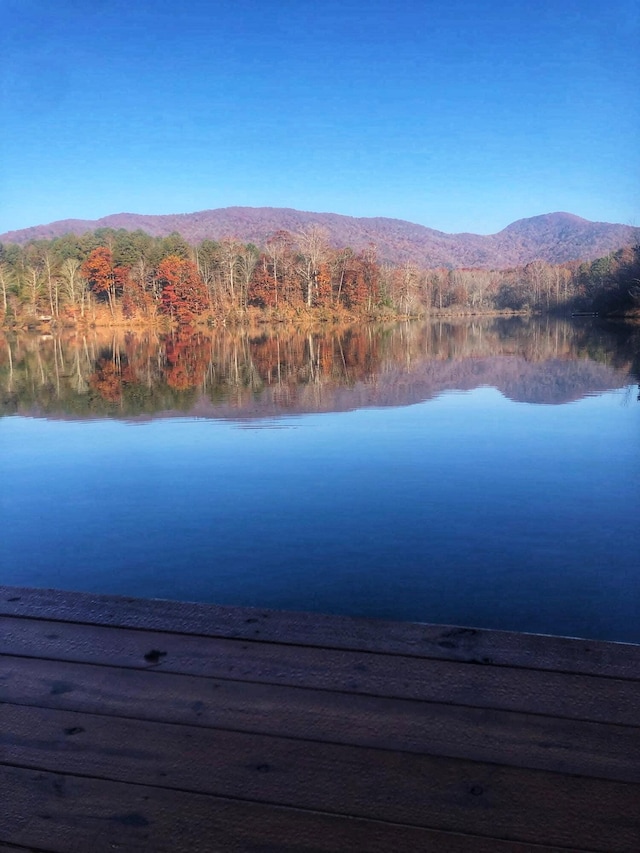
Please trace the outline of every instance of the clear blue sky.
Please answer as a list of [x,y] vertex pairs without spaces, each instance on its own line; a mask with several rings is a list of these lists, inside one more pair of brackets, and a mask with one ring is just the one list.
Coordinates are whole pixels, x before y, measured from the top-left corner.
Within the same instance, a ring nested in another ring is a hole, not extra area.
[[592,219],[640,225],[640,0],[171,0],[0,0],[0,232],[69,217],[94,218],[116,212],[175,213],[236,205],[283,206],[353,215],[401,217],[446,231],[496,232],[515,219],[562,209]]

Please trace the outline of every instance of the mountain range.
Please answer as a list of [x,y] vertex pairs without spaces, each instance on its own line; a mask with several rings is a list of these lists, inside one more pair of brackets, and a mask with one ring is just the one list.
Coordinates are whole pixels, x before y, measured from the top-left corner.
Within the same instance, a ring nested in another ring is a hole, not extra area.
[[408,261],[427,268],[454,267],[505,268],[540,260],[550,263],[560,263],[575,260],[594,260],[624,246],[640,242],[640,228],[627,225],[590,221],[569,213],[558,212],[517,220],[496,234],[446,233],[403,220],[380,217],[367,218],[267,207],[229,207],[186,214],[146,215],[126,213],[114,214],[95,220],[67,219],[1,234],[0,243],[22,243],[38,239],[49,239],[71,233],[79,235],[103,227],[133,231],[139,229],[153,236],[166,236],[176,231],[192,244],[207,239],[233,238],[260,246],[278,230],[295,233],[316,224],[326,230],[329,242],[337,248],[350,247],[356,251],[375,245],[380,260],[396,264]]

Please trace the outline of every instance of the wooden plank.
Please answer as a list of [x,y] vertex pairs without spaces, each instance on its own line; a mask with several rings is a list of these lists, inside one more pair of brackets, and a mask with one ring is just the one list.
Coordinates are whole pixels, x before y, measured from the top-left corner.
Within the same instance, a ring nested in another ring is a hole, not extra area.
[[200,793],[391,822],[537,844],[543,829],[545,843],[558,846],[573,846],[625,853],[636,849],[640,833],[640,790],[637,785],[427,756],[199,728],[128,720],[30,707],[0,705],[0,756],[3,764]]
[[346,649],[496,665],[516,666],[627,678],[640,680],[640,645],[594,641],[449,626],[439,626],[307,613],[279,612],[259,609],[107,596],[83,593],[0,586],[0,615],[19,616],[183,633],[230,638],[257,639],[320,647]]
[[37,849],[33,847],[18,846],[13,844],[0,842],[0,853],[50,853],[50,848],[48,852],[42,848]]
[[631,782],[640,782],[640,728],[558,719],[542,716],[287,687],[211,679],[163,673],[22,658],[0,657],[0,698],[1,702],[208,727],[461,758]]
[[640,681],[626,680],[504,667],[480,666],[464,663],[338,650],[327,650],[282,644],[222,639],[4,617],[0,619],[0,650],[6,654],[54,659],[142,669],[153,667],[168,672],[446,703],[524,712],[625,725],[638,725],[640,701]]
[[231,853],[389,853],[394,850],[409,853],[576,853],[585,853],[574,846],[562,849],[536,844],[515,843],[493,838],[481,838],[362,819],[344,817],[282,807],[274,807],[223,798],[37,771],[0,767],[0,795],[5,808],[4,817],[0,817],[0,834],[10,842],[22,845],[35,845],[53,853],[114,853]]

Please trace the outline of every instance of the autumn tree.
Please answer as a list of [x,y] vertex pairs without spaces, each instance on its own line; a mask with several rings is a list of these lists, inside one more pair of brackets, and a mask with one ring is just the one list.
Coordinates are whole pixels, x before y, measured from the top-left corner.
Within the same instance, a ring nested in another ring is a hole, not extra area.
[[172,255],[162,260],[156,271],[156,278],[161,290],[161,302],[163,311],[180,324],[190,324],[196,316],[205,312],[208,306],[208,296],[206,288],[198,272],[196,264],[191,261]]
[[361,308],[366,304],[367,298],[367,293],[363,267],[360,256],[352,256],[348,265],[345,270],[343,292],[345,301],[348,308]]
[[315,278],[315,297],[314,302],[316,306],[324,308],[332,306],[333,300],[333,289],[332,270],[328,261],[323,261],[319,263]]
[[347,307],[355,309],[364,309],[370,312],[379,299],[379,268],[376,260],[374,248],[370,249],[351,256],[345,271],[343,291]]
[[152,288],[153,274],[143,256],[130,269],[125,267],[126,273],[123,282],[123,293],[122,298],[123,312],[126,317],[142,316],[148,319],[156,315],[156,301]]
[[88,258],[82,265],[81,270],[82,274],[86,279],[92,292],[101,297],[107,298],[112,316],[114,312],[114,303],[116,287],[112,250],[106,246],[99,246],[91,252]]
[[256,307],[265,308],[276,307],[278,294],[277,279],[275,279],[270,269],[267,255],[263,253],[260,257],[250,279],[248,291],[248,302]]

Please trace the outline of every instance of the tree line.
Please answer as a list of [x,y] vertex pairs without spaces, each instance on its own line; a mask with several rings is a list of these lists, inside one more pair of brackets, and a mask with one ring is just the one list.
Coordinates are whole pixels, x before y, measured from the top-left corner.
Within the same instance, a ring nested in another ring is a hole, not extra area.
[[0,244],[0,321],[5,325],[27,325],[45,320],[53,323],[99,325],[134,323],[188,326],[204,321],[210,325],[254,319],[287,320],[306,313],[323,320],[340,313],[371,317],[389,315],[415,316],[433,313],[586,311],[640,313],[640,247],[628,247],[591,262],[572,262],[556,265],[538,261],[507,270],[422,268],[412,263],[393,265],[379,260],[373,246],[363,251],[332,247],[326,230],[313,225],[296,234],[278,230],[260,247],[228,238],[191,245],[176,233],[160,238],[143,233],[102,228],[80,236],[69,234],[55,239],[32,241],[24,245]]

